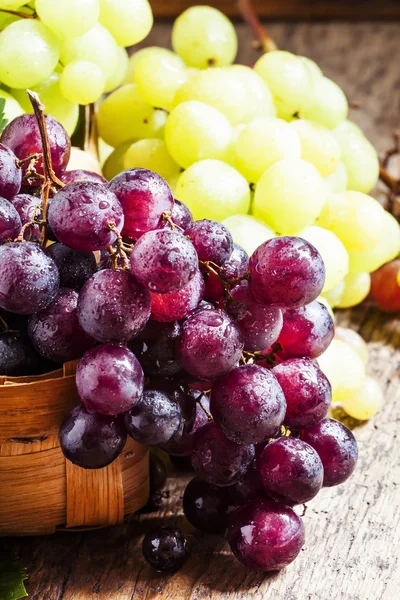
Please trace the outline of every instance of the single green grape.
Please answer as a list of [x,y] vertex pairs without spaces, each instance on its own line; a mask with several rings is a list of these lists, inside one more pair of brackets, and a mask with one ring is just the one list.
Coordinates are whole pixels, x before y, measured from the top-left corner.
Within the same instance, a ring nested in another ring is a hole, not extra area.
[[331,384],[332,388],[332,398],[334,402],[341,401],[353,395],[360,389],[364,382],[365,378],[365,367],[362,360],[357,352],[348,344],[335,338],[324,353],[318,357],[319,368],[324,372]]
[[61,40],[83,35],[91,29],[95,24],[99,16],[99,0],[36,0],[35,8],[42,22]]
[[368,295],[371,287],[371,278],[369,273],[364,273],[360,272],[358,273],[350,273],[346,276],[344,281],[345,285],[339,301],[337,304],[337,308],[349,308],[361,303]]
[[109,181],[115,177],[118,174],[124,170],[124,161],[125,155],[128,149],[135,142],[132,140],[123,143],[116,147],[109,155],[103,165],[102,169],[104,177]]
[[388,212],[384,210],[384,226],[378,244],[363,251],[349,251],[350,269],[351,272],[366,272],[370,273],[376,270],[386,263],[396,258],[400,253],[400,226],[395,217]]
[[60,78],[60,89],[65,98],[72,103],[76,103],[81,105],[85,105],[96,102],[103,93],[105,85],[105,75],[99,66],[95,62],[83,61],[72,61],[65,66]]
[[301,144],[301,157],[315,166],[324,178],[328,177],[333,174],[338,167],[341,155],[341,149],[334,135],[328,128],[321,124],[304,119],[297,119],[290,123],[291,127],[295,128],[300,138]]
[[106,161],[111,154],[113,153],[114,149],[114,148],[106,143],[103,139],[99,137],[98,140],[98,150],[100,165],[103,166]]
[[364,137],[364,133],[360,127],[354,122],[348,119],[344,119],[334,130],[334,133],[337,135],[345,134],[344,135],[351,133],[357,134]]
[[122,85],[126,78],[128,70],[129,62],[129,58],[128,53],[126,49],[122,47],[117,47],[117,62],[116,67],[109,77],[108,76],[106,84],[107,86],[107,91],[111,91]]
[[236,169],[240,171],[238,167],[237,161],[236,146],[239,136],[243,130],[247,126],[244,124],[240,124],[232,127],[232,134],[230,143],[224,160]]
[[368,362],[369,356],[368,346],[364,339],[354,330],[349,328],[339,327],[335,327],[335,338],[347,343],[358,353],[364,364],[366,366]]
[[154,54],[163,54],[168,51],[164,48],[156,46],[151,46],[142,48],[130,55],[128,68],[125,80],[125,84],[131,83],[135,83],[135,77],[136,67],[139,61],[143,57],[148,56]]
[[323,293],[323,297],[325,298],[332,308],[334,308],[337,306],[344,291],[345,283],[343,279],[334,287]]
[[237,214],[226,218],[221,222],[227,227],[231,234],[235,243],[237,243],[245,249],[250,257],[258,247],[266,241],[275,237],[275,233],[271,229],[251,215],[243,214]]
[[311,96],[300,111],[300,116],[305,119],[315,121],[331,129],[335,128],[342,121],[347,118],[348,112],[348,103],[345,95],[339,86],[327,77],[322,77],[314,81],[314,84],[311,89]]
[[342,407],[347,414],[352,417],[359,420],[367,420],[373,417],[380,411],[384,404],[384,396],[380,386],[376,380],[369,376],[366,376],[362,386],[352,395],[342,400]]
[[316,62],[309,58],[304,56],[297,56],[306,67],[311,75],[313,82],[317,81],[320,77],[323,77],[323,73],[321,69],[317,64]]
[[357,191],[365,193],[369,193],[376,184],[379,177],[379,161],[377,153],[372,145],[365,136],[358,133],[352,128],[339,126],[334,130],[334,134],[341,148],[341,158],[345,165],[348,178],[348,188]]
[[5,99],[4,115],[8,122],[12,121],[15,117],[19,116],[25,112],[23,108],[16,98],[12,95],[5,91],[0,88],[0,97]]
[[132,144],[127,150],[124,155],[123,163],[124,169],[138,168],[144,168],[154,171],[166,179],[176,176],[180,173],[180,167],[171,157],[163,140],[154,138],[140,140]]
[[0,9],[15,10],[19,9],[23,6],[27,4],[28,4],[29,0],[0,0]]
[[151,7],[148,0],[99,0],[100,4],[100,21],[110,32],[120,46],[130,46],[138,43],[145,39],[152,29],[153,23],[153,16]]
[[340,160],[334,172],[329,175],[325,180],[330,189],[334,193],[340,193],[346,191],[347,187],[348,180],[346,168],[342,160]]
[[167,183],[168,183],[172,193],[174,196],[175,198],[176,194],[176,190],[177,186],[180,176],[181,173],[179,171],[179,173],[167,178],[166,179]]

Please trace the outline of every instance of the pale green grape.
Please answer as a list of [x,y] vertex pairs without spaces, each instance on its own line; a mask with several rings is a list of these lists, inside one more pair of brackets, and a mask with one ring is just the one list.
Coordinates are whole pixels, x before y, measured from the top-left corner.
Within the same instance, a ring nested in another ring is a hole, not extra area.
[[223,160],[235,168],[240,171],[237,165],[236,144],[240,134],[246,126],[245,124],[240,124],[232,127],[232,132],[231,141],[228,148],[225,159]]
[[339,127],[335,129],[334,134],[341,148],[341,158],[345,165],[348,177],[348,189],[366,193],[370,192],[377,182],[379,177],[379,160],[375,149],[365,136],[359,134],[353,130],[347,127],[342,129]]
[[176,194],[178,199],[187,204],[196,220],[206,218],[220,221],[232,215],[239,213],[247,213],[250,206],[250,191],[247,181],[239,172],[229,165],[219,160],[207,159],[195,163],[182,173],[177,184]]
[[114,149],[114,148],[106,143],[103,139],[99,137],[98,142],[98,149],[100,164],[103,165],[111,154],[113,153]]
[[214,108],[202,102],[194,101],[187,101],[174,108],[168,117],[165,128],[165,140],[169,153],[180,166],[186,168],[198,161],[210,158],[224,160],[227,155],[232,136],[232,126],[225,116]]
[[334,172],[329,175],[325,180],[330,189],[334,193],[340,193],[346,191],[348,179],[347,174],[346,168],[343,162],[340,160]]
[[260,75],[255,72],[255,70],[244,65],[236,64],[225,68],[227,71],[239,81],[246,92],[246,109],[242,117],[242,122],[247,123],[259,117],[271,116],[276,117],[276,111],[271,92]]
[[339,284],[347,274],[349,269],[349,260],[347,251],[343,244],[335,234],[328,230],[318,226],[310,226],[300,231],[297,235],[305,239],[313,245],[320,253],[325,264],[326,274],[325,282],[323,292],[327,292]]
[[184,11],[174,22],[172,33],[172,44],[175,51],[180,55],[187,65],[203,69],[212,66],[220,67],[233,63],[237,52],[237,37],[235,29],[227,17],[220,11],[210,6],[194,6]]
[[342,121],[347,118],[348,112],[348,102],[341,88],[334,82],[326,77],[323,77],[317,80],[314,80],[314,84],[311,90],[311,96],[306,104],[300,111],[300,117],[318,122],[330,129],[335,128]]
[[396,258],[400,253],[400,227],[398,222],[390,213],[385,211],[384,214],[384,226],[378,244],[363,251],[349,251],[350,267],[350,271],[355,272],[372,272],[376,270],[384,264]]
[[119,88],[107,97],[100,107],[98,117],[99,134],[109,145],[116,147],[127,141],[140,138],[163,137],[163,130],[167,116],[165,111],[154,108],[143,100],[134,84],[129,84]]
[[96,102],[103,93],[105,85],[105,75],[99,66],[95,62],[83,61],[72,61],[65,66],[60,78],[60,89],[65,98],[72,103],[76,103],[81,105],[85,105]]
[[263,223],[252,216],[244,214],[236,214],[238,215],[233,215],[223,220],[223,223],[228,229],[232,235],[234,241],[245,249],[249,256],[264,242],[275,237],[275,233]]
[[312,224],[320,213],[327,199],[328,189],[322,177],[314,165],[301,159],[285,159],[274,164],[263,174],[256,187],[253,208],[253,214],[267,224],[275,231],[282,234],[292,234]]
[[135,68],[134,79],[140,93],[144,99],[151,105],[170,110],[172,108],[174,99],[177,91],[188,80],[188,73],[184,63],[180,57],[172,52],[166,49],[161,52],[153,52],[142,55],[136,63]]
[[180,166],[173,160],[168,152],[165,142],[159,139],[153,138],[151,139],[143,139],[132,144],[125,153],[123,161],[125,169],[138,168],[136,167],[145,168],[154,171],[160,175],[165,179],[175,176],[180,172]]
[[246,125],[239,134],[236,144],[236,168],[246,177],[249,182],[256,183],[267,169],[275,163],[283,159],[299,159],[301,155],[301,148],[300,139],[296,131],[285,121],[281,119],[271,117],[269,118],[259,118]]
[[367,365],[368,360],[369,356],[368,345],[360,335],[355,331],[353,329],[341,327],[335,327],[335,338],[347,343],[357,352],[365,365]]
[[117,47],[117,59],[118,57],[117,65],[115,69],[112,74],[108,77],[107,82],[107,90],[111,91],[122,85],[126,78],[128,70],[129,64],[129,57],[128,53],[126,49],[122,47]]
[[42,22],[60,39],[67,39],[82,35],[89,31],[95,24],[99,16],[99,0],[36,0],[36,10]]
[[371,278],[369,273],[363,273],[349,273],[345,278],[344,282],[345,284],[343,292],[337,305],[338,308],[349,308],[360,303],[368,296],[371,285]]
[[58,62],[60,53],[58,40],[53,33],[38,20],[22,19],[13,23],[0,33],[0,81],[13,88],[30,88],[51,75]]
[[178,182],[180,177],[180,173],[179,173],[177,174],[176,174],[171,177],[166,178],[167,183],[168,183],[170,188],[173,195],[176,196],[176,190]]
[[134,142],[132,141],[128,141],[121,144],[114,149],[110,154],[104,163],[102,168],[104,177],[109,181],[118,174],[124,170],[124,161],[125,155],[128,149]]
[[369,376],[366,376],[362,386],[352,395],[342,400],[342,407],[347,414],[352,417],[359,420],[367,420],[373,417],[380,411],[384,404],[384,397],[380,386],[376,380]]
[[345,285],[344,278],[343,280],[339,282],[336,286],[327,291],[323,293],[323,297],[325,298],[332,308],[336,307],[340,301],[341,296],[344,290]]
[[254,69],[265,81],[272,93],[279,117],[288,119],[298,112],[307,104],[311,85],[312,87],[312,79],[308,68],[301,59],[289,52],[283,51],[273,51],[265,54],[256,62]]
[[301,140],[301,158],[314,164],[324,178],[328,177],[335,171],[339,164],[341,153],[340,147],[335,137],[330,130],[323,125],[315,122],[304,119],[298,119],[291,122],[291,126],[295,128]]
[[24,109],[16,99],[12,95],[5,91],[0,89],[0,98],[4,98],[6,100],[4,110],[4,115],[8,122],[19,116],[24,113]]
[[16,10],[25,5],[28,4],[29,0],[0,0],[0,8],[3,9],[12,10]]
[[312,78],[313,82],[317,80],[321,77],[323,77],[323,73],[321,69],[317,64],[316,62],[309,58],[304,56],[297,56],[306,67],[310,73]]
[[334,130],[334,133],[337,135],[352,133],[357,134],[361,136],[365,136],[361,128],[354,122],[348,119],[344,119]]
[[318,363],[320,368],[330,381],[332,388],[332,398],[334,402],[343,400],[357,392],[364,383],[365,375],[365,367],[358,353],[348,344],[335,338],[324,353],[318,357]]
[[169,52],[167,50],[161,47],[155,46],[151,46],[142,48],[133,53],[129,58],[129,63],[125,81],[125,83],[135,83],[135,75],[136,67],[138,63],[141,58],[146,56],[159,54],[164,55],[165,52]]
[[110,32],[120,46],[130,46],[138,43],[145,39],[150,32],[153,24],[153,14],[148,0],[100,0],[100,21]]

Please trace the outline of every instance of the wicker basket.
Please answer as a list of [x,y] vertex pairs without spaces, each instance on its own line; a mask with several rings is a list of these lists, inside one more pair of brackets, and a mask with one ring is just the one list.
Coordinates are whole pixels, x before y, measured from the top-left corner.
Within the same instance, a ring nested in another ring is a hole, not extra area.
[[133,513],[144,505],[148,497],[148,455],[147,450],[129,438],[119,459],[106,468],[95,470],[85,470],[75,466],[64,458],[58,443],[58,430],[64,416],[78,401],[75,379],[76,362],[65,363],[63,369],[42,376],[14,378],[0,377],[0,535],[35,535],[50,534],[59,529],[69,529],[99,527],[121,523],[125,515]]

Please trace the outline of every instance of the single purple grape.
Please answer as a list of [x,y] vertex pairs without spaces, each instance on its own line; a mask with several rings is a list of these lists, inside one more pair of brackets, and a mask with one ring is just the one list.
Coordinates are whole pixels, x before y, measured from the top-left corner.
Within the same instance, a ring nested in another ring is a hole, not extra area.
[[238,326],[227,314],[219,310],[203,310],[195,311],[183,324],[181,337],[178,343],[178,351],[182,365],[187,372],[196,377],[207,379],[214,378],[228,372],[238,364],[243,350],[243,344]]
[[149,381],[147,389],[151,388],[152,389],[163,392],[173,399],[180,406],[182,414],[182,419],[180,428],[174,437],[173,442],[180,440],[184,436],[192,431],[196,416],[196,403],[194,393],[188,386],[173,379],[157,379],[155,378]]
[[179,322],[165,323],[150,320],[143,331],[139,335],[132,343],[131,349],[136,355],[144,370],[145,374],[157,377],[170,377],[177,374],[182,370],[182,366],[177,355],[176,344],[181,332],[181,327]]
[[348,479],[355,469],[358,457],[358,450],[357,443],[351,431],[343,424],[333,419],[326,419],[312,427],[305,429],[301,433],[301,439],[306,442],[314,448],[320,457],[324,468],[324,472],[323,487],[329,487],[341,484]]
[[145,326],[150,316],[151,308],[151,300],[149,292],[139,284],[130,272],[116,269],[107,269],[95,273],[85,284],[80,292],[77,311],[79,322],[86,333],[98,341],[105,343],[119,342],[126,343],[136,336]]
[[[177,199],[175,199],[173,208],[171,214],[171,219],[175,226],[185,231],[188,226],[193,222],[193,216],[189,208],[184,203]],[[170,229],[171,225],[169,221],[165,219],[162,219],[159,225],[158,229]]]
[[[246,252],[242,247],[235,243],[233,243],[233,252],[218,272],[219,276],[223,278],[228,283],[243,277],[247,273],[248,269],[249,258]],[[207,274],[204,296],[205,298],[214,302],[218,302],[224,298],[224,288],[219,278],[213,273],[209,271]]]
[[236,484],[226,489],[228,490],[229,496],[229,504],[233,506],[240,506],[249,502],[253,499],[257,497],[267,496],[261,483],[260,477],[254,463],[252,466],[247,472]]
[[142,545],[142,551],[145,559],[156,571],[168,573],[172,573],[180,569],[187,560],[189,556],[189,551],[187,541],[182,532],[177,528],[160,527],[146,533]]
[[233,251],[233,240],[231,235],[227,228],[222,224],[212,220],[204,219],[192,223],[185,231],[185,235],[191,240],[196,250],[201,261],[210,261],[222,266],[229,258]]
[[171,191],[166,181],[157,174],[146,169],[138,168],[124,171],[112,179],[108,186],[109,190],[115,194],[122,205],[125,217],[125,223],[121,234],[133,239],[137,239],[144,233],[158,228],[164,212],[170,213],[173,209],[174,201]]
[[60,243],[53,243],[45,249],[45,253],[54,260],[58,268],[60,275],[60,286],[69,288],[79,292],[88,279],[95,273],[97,268],[95,256],[92,252],[83,252],[78,250],[74,250]]
[[10,200],[16,195],[17,195],[21,187],[22,181],[22,170],[17,165],[17,158],[13,151],[4,144],[0,144],[0,197]]
[[17,210],[9,201],[5,199],[0,197],[0,244],[8,240],[10,241],[17,237],[21,229],[22,225],[20,217]]
[[289,428],[300,429],[304,427],[311,427],[319,422],[327,415],[331,402],[332,395],[331,386],[327,378],[321,370],[312,362],[306,358],[297,358],[287,360],[273,368],[272,372],[280,383],[285,396],[287,405],[285,418],[284,422]]
[[65,171],[60,179],[66,185],[73,183],[84,182],[88,182],[99,183],[104,185],[108,185],[108,181],[103,177],[97,173],[90,171],[86,170],[76,169],[77,170]]
[[[35,153],[43,154],[43,151],[39,128],[35,114],[24,114],[13,119],[5,128],[1,136],[1,142],[13,151],[18,159],[22,160]],[[52,162],[52,167],[57,177],[61,177],[69,161],[71,148],[71,143],[67,133],[62,125],[55,119],[49,115],[45,115],[45,120],[50,146],[50,150]],[[43,166],[43,159],[40,157],[35,166],[36,172],[40,175],[44,175]],[[41,185],[42,181],[34,176],[30,180],[30,185]],[[26,160],[22,167],[23,175],[27,171],[30,161]]]
[[180,290],[176,292],[167,294],[159,294],[151,293],[151,318],[160,322],[172,322],[177,320],[181,320],[189,316],[198,306],[202,298],[204,287],[204,281],[200,270],[197,270],[192,279]]
[[283,326],[277,342],[283,348],[277,354],[283,359],[302,357],[307,357],[311,359],[315,359],[325,351],[334,337],[334,322],[327,308],[321,303],[315,301],[305,306],[297,309],[285,310],[283,316]]
[[23,314],[33,314],[45,308],[54,300],[59,288],[59,273],[54,261],[46,255],[38,244],[31,242],[19,242],[17,243],[10,243],[0,246],[0,307],[8,311]]
[[[188,433],[184,433],[178,441],[174,440],[163,446],[163,449],[173,456],[191,456],[193,449],[193,436],[200,428],[208,422],[208,417],[205,411],[200,404],[196,401],[196,408],[195,419],[192,427]],[[206,410],[209,410],[209,401],[205,395],[201,400],[202,405],[204,406]]]
[[216,423],[228,438],[238,443],[257,444],[268,439],[283,422],[286,409],[286,401],[282,390],[275,376],[265,368],[252,364],[247,364],[236,368],[217,379],[212,388],[211,395],[210,410]]
[[143,391],[144,378],[142,368],[134,355],[126,348],[116,345],[108,344],[94,347],[86,352],[78,364],[76,374],[76,382],[79,394],[86,407],[90,412],[111,415],[119,414],[128,411],[139,399]]
[[227,533],[228,543],[235,557],[249,570],[264,572],[280,570],[288,565],[296,558],[304,544],[305,536],[303,523],[299,516],[290,508],[264,499],[256,498],[249,503],[241,507],[231,515],[230,522]]
[[308,242],[298,237],[282,236],[265,241],[252,255],[249,262],[249,269],[251,277],[249,288],[255,300],[263,304],[274,305],[281,308],[297,308],[305,305],[315,300],[322,290],[325,280],[325,268],[322,258],[317,250]]
[[226,489],[211,484],[199,477],[195,477],[187,484],[183,497],[183,507],[184,513],[189,522],[196,528],[203,532],[212,533],[218,533],[224,531],[226,527],[227,517],[227,513],[229,505],[229,496]]
[[131,270],[139,282],[151,292],[165,294],[180,291],[194,276],[198,269],[198,259],[196,251],[190,241],[179,232],[164,229],[146,232],[140,238],[133,247],[130,257]]
[[40,362],[40,357],[36,355],[28,337],[24,332],[10,329],[0,333],[0,377],[5,375],[15,377],[30,375],[38,371],[37,367]]
[[167,471],[164,462],[156,455],[150,452],[149,461],[149,475],[150,495],[153,495],[163,490],[166,484],[167,480]]
[[191,459],[194,470],[207,481],[215,485],[224,486],[229,486],[234,484],[245,474],[252,464],[255,454],[254,445],[238,444],[228,439],[212,420],[196,431],[193,437],[193,449]]
[[169,395],[161,391],[148,389],[144,391],[143,395],[125,415],[125,426],[128,433],[133,439],[142,444],[149,446],[157,446],[168,443],[178,432],[181,426],[182,418],[182,412],[178,403]]
[[[20,217],[22,225],[33,221],[35,217],[42,218],[41,202],[40,198],[34,196],[29,194],[22,194],[22,193],[13,197],[11,201],[12,204],[17,211]],[[28,229],[23,237],[27,238],[30,236],[34,238],[40,238],[40,228],[37,224]]]
[[113,244],[118,236],[110,228],[113,224],[119,232],[123,229],[124,217],[123,210],[116,196],[100,183],[82,182],[70,184],[57,193],[50,203],[48,214],[49,225],[59,241],[68,247],[78,250],[89,252],[103,249]]
[[76,465],[86,469],[94,469],[103,468],[110,464],[120,455],[126,442],[127,435],[124,429],[123,418],[89,413],[81,403],[69,413],[60,427],[59,438],[61,449],[66,458]]

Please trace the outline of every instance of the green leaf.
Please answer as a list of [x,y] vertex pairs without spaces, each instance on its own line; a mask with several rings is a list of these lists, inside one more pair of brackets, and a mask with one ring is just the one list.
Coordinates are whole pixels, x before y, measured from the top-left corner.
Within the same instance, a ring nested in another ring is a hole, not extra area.
[[5,109],[6,99],[4,98],[0,98],[0,134],[2,133],[8,122],[7,118],[5,116]]
[[27,576],[25,570],[21,568],[18,559],[14,554],[9,556],[0,556],[0,600],[18,600],[28,596],[23,582],[26,580]]

